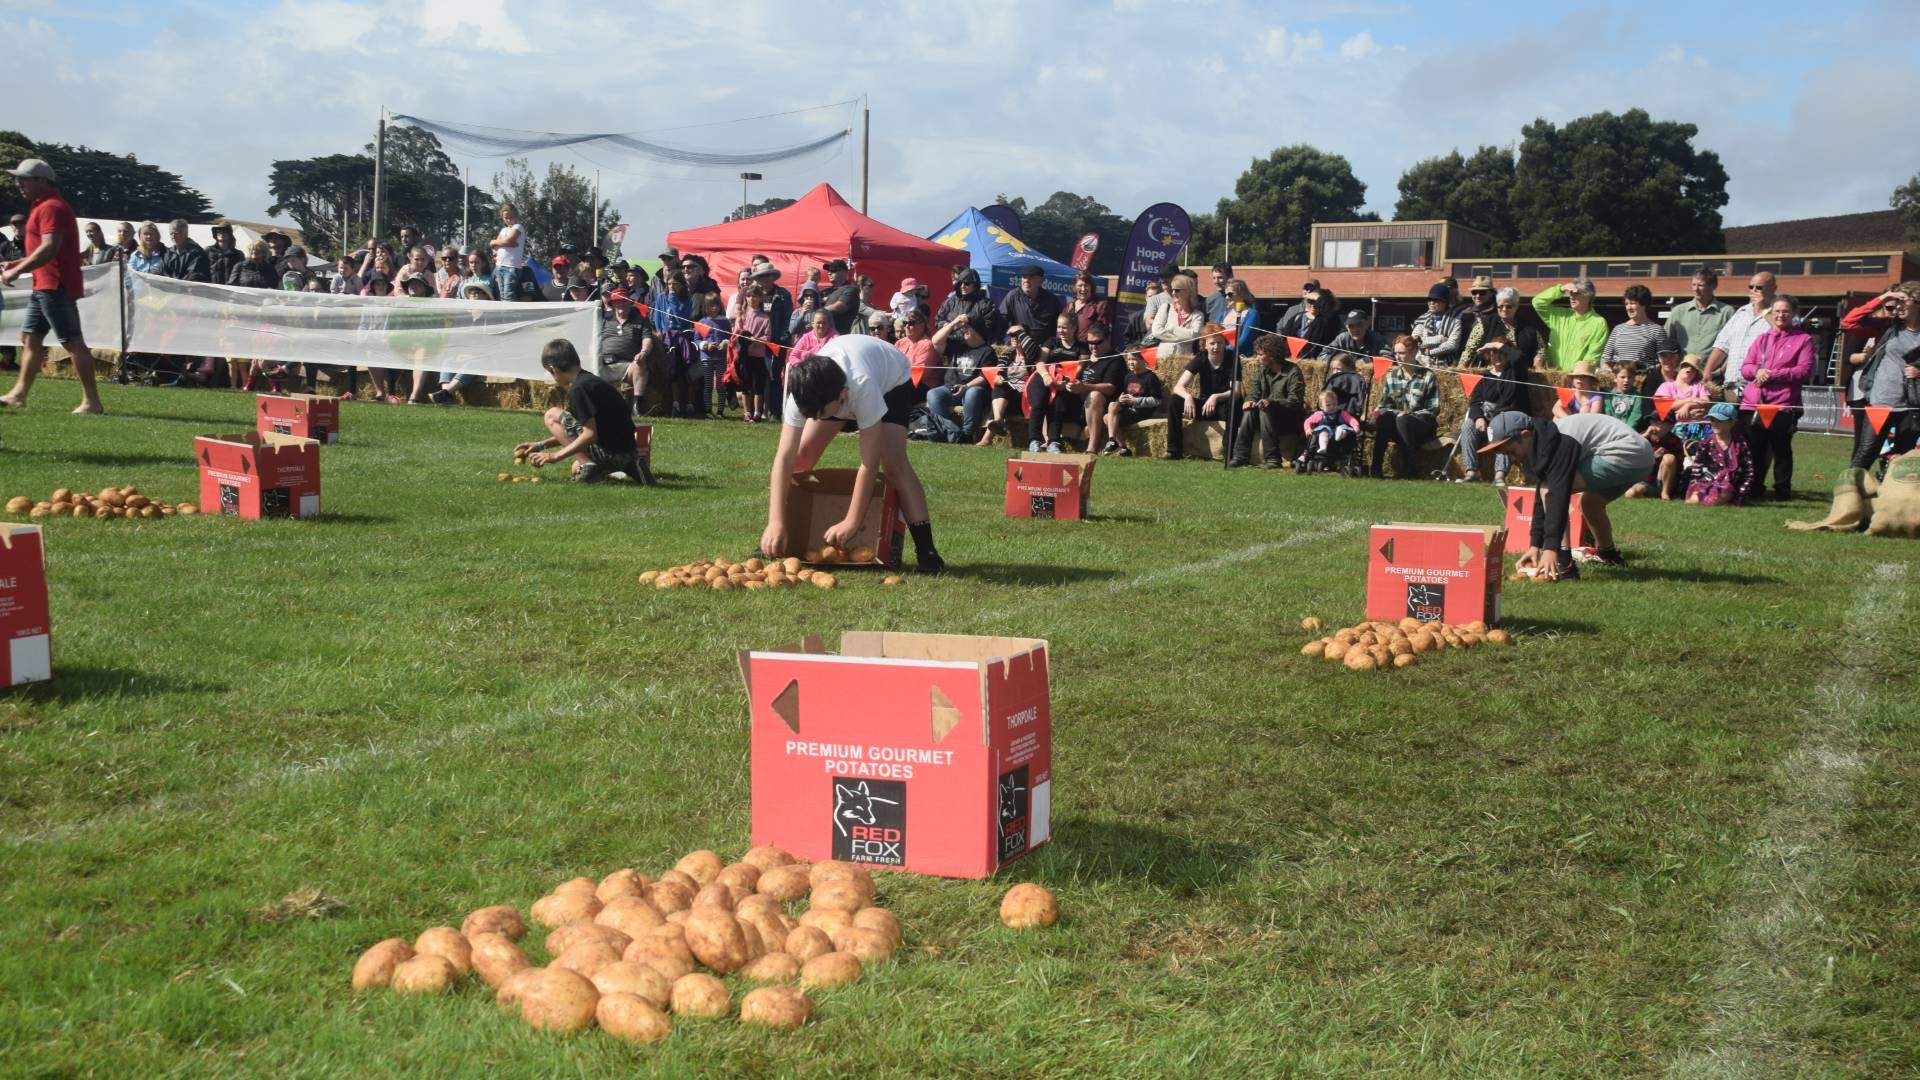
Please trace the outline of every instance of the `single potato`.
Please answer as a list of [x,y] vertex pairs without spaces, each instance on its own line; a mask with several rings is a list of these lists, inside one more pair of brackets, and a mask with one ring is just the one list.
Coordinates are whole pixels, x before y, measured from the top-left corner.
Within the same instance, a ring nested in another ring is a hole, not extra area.
[[472,971],[471,947],[466,937],[452,927],[431,927],[419,935],[414,944],[416,954],[441,956],[451,964],[458,976],[464,976]]
[[379,942],[364,952],[353,969],[351,986],[355,991],[390,985],[395,969],[402,963],[413,958],[414,950],[408,942],[399,938],[389,938]]
[[573,971],[548,967],[539,979],[530,981],[518,994],[523,1019],[534,1029],[569,1034],[585,1029],[593,1023],[600,994],[587,978]]
[[611,1035],[629,1042],[647,1044],[658,1042],[669,1036],[672,1030],[672,1021],[658,1006],[635,995],[624,993],[603,994],[596,1001],[595,1019],[600,1027]]
[[1013,886],[1004,896],[1000,910],[1001,921],[1010,928],[1021,929],[1054,926],[1059,916],[1058,899],[1051,891],[1035,883],[1028,882]]
[[526,926],[515,907],[508,905],[495,905],[478,909],[470,913],[462,922],[461,933],[470,939],[481,933],[499,933],[514,941],[520,940],[526,933]]
[[809,988],[832,989],[850,985],[861,977],[863,969],[860,959],[848,953],[829,952],[807,960],[802,967],[799,978],[801,986]]
[[804,964],[818,957],[834,952],[831,938],[826,931],[813,926],[799,926],[789,931],[784,943],[784,951],[799,960]]
[[754,1024],[780,1030],[794,1030],[805,1024],[812,1016],[812,1003],[805,993],[791,986],[769,985],[750,992],[742,999],[740,1017],[742,1023]]
[[726,986],[716,977],[703,973],[691,973],[674,981],[670,997],[671,1011],[680,1016],[699,1018],[725,1017],[731,1010],[731,998]]
[[703,966],[719,974],[731,973],[748,961],[748,948],[740,924],[727,909],[709,906],[695,908],[688,914],[685,926],[688,947]]
[[784,902],[796,900],[806,895],[810,887],[810,872],[808,867],[801,865],[780,865],[762,873],[756,885],[758,892]]
[[459,976],[452,963],[442,956],[431,954],[418,954],[396,966],[393,972],[391,985],[394,992],[410,994],[444,993],[450,990],[458,980]]
[[799,960],[783,952],[769,952],[740,969],[738,975],[743,981],[759,983],[790,983],[799,977],[802,965]]
[[501,933],[486,932],[474,936],[471,940],[471,960],[473,969],[485,984],[497,990],[516,973],[532,965],[518,945]]
[[725,864],[718,855],[709,850],[697,850],[686,855],[676,863],[675,868],[691,877],[701,886],[711,884]]
[[673,980],[657,968],[643,962],[623,960],[599,969],[589,978],[601,994],[629,994],[640,998],[657,1008],[664,1009],[669,1004]]

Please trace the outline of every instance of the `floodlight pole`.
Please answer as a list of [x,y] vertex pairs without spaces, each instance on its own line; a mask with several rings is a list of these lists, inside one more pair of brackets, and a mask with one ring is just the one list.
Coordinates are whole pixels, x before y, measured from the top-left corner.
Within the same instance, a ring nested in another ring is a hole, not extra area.
[[868,201],[870,170],[870,110],[866,97],[863,93],[862,125],[860,209],[862,214],[868,213]]
[[748,182],[763,179],[763,175],[755,172],[743,172],[739,174],[742,184],[742,196],[740,209],[739,220],[745,220],[747,216],[748,198]]
[[463,205],[461,233],[459,243],[455,245],[457,251],[463,251],[470,243],[470,218],[471,200],[470,167],[463,167]]
[[600,170],[596,169],[595,173],[592,200],[592,233],[589,244],[590,248],[599,246],[600,182]]
[[382,195],[384,150],[386,138],[386,116],[384,107],[381,106],[376,136],[374,170],[374,184],[371,229],[369,247],[380,237],[383,220],[383,206]]

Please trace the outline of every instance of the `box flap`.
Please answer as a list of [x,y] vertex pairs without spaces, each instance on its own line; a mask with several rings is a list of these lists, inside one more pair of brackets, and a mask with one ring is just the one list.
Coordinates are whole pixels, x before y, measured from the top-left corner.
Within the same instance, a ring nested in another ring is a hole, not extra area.
[[1446,531],[1473,533],[1490,540],[1497,536],[1503,536],[1505,531],[1504,525],[1498,526],[1482,526],[1453,523],[1417,523],[1396,521],[1374,526],[1376,528],[1391,528],[1414,529],[1425,531],[1448,532]]
[[0,524],[0,544],[8,548],[12,547],[16,536],[37,535],[42,531],[39,526],[8,524]]
[[258,452],[268,452],[284,449],[296,449],[310,446],[317,448],[321,445],[317,440],[268,432],[249,431],[240,433],[196,436],[196,438],[214,442],[246,446]]
[[957,661],[986,664],[1045,647],[1046,642],[1038,639],[990,636],[848,631],[842,635],[841,655],[953,662]]
[[780,653],[822,654],[826,652],[823,640],[819,635],[808,635],[799,642],[788,646],[767,650],[736,650],[736,661],[743,683],[749,695],[750,705],[752,698],[752,688],[750,658],[754,651]]

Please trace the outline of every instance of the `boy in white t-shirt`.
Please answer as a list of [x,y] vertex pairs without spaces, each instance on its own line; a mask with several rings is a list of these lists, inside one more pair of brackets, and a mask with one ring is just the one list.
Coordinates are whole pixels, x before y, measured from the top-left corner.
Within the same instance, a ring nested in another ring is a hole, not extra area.
[[519,221],[516,208],[510,201],[498,207],[502,227],[488,246],[492,250],[494,291],[499,300],[519,300],[515,287],[516,279],[525,263],[525,228]]
[[907,425],[914,398],[908,357],[888,342],[867,335],[843,335],[829,340],[819,351],[788,370],[782,430],[771,473],[768,522],[759,547],[764,557],[779,557],[792,551],[784,523],[785,495],[794,475],[811,470],[831,441],[851,422],[858,430],[860,463],[846,519],[826,530],[825,543],[846,548],[859,532],[879,472],[895,491],[915,546],[918,571],[939,574],[946,565],[934,546],[924,490],[907,456]]

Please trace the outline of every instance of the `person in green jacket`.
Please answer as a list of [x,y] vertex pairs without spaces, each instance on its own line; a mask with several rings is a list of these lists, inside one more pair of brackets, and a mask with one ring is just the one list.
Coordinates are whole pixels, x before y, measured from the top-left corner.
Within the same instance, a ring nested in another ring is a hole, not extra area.
[[[1605,319],[1593,310],[1594,287],[1590,279],[1581,276],[1564,285],[1551,286],[1531,298],[1532,307],[1550,331],[1544,352],[1546,367],[1567,372],[1580,361],[1599,362],[1610,329]],[[1563,296],[1567,302],[1566,308],[1559,306]]]
[[[1612,385],[1608,396],[1604,399],[1603,412],[1625,423],[1637,432],[1645,432],[1651,414],[1650,399],[1640,395],[1634,385],[1635,365],[1628,361],[1617,362],[1612,371]],[[1663,350],[1671,349],[1671,345],[1662,345]]]
[[1305,417],[1304,376],[1299,366],[1287,357],[1284,341],[1279,337],[1265,334],[1254,344],[1254,353],[1261,363],[1261,369],[1254,377],[1242,406],[1242,415],[1229,462],[1230,467],[1247,467],[1256,435],[1264,440],[1264,469],[1279,469],[1284,458],[1279,445],[1280,433],[1288,433],[1290,446]]

